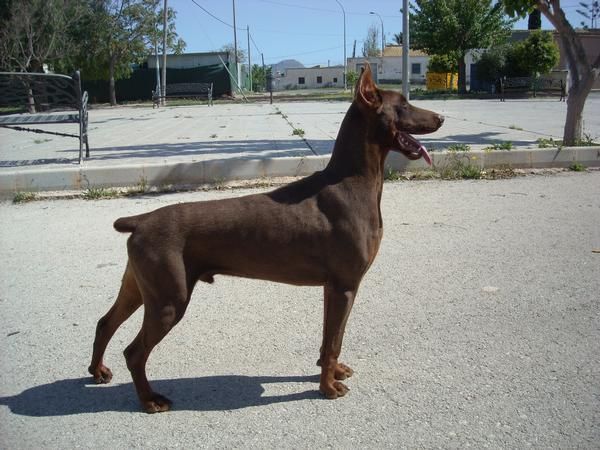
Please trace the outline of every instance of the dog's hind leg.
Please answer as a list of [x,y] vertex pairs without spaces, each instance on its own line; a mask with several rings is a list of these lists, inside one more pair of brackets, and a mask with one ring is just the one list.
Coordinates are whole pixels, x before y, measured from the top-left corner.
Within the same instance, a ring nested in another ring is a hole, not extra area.
[[128,264],[124,274],[120,290],[116,300],[114,304],[106,314],[99,320],[97,324],[92,357],[90,365],[88,369],[93,376],[96,383],[107,383],[111,381],[112,377],[112,373],[109,368],[103,364],[103,356],[106,348],[110,340],[119,326],[133,314],[142,305],[142,299],[140,291],[131,266]]
[[327,398],[333,399],[343,396],[348,392],[348,388],[339,381],[352,375],[352,369],[345,365],[337,362],[340,355],[345,328],[356,294],[356,289],[349,290],[341,288],[333,284],[326,284],[324,291],[324,310],[323,343],[321,349],[321,355],[318,363],[321,367],[320,390]]
[[162,412],[170,409],[171,401],[167,398],[153,391],[148,381],[145,368],[149,355],[153,349],[183,317],[191,296],[193,284],[186,280],[185,269],[183,261],[175,262],[171,260],[162,265],[144,273],[147,277],[142,281],[141,288],[144,306],[144,316],[141,328],[137,336],[125,350],[124,355],[129,369],[139,398],[145,411],[149,413]]

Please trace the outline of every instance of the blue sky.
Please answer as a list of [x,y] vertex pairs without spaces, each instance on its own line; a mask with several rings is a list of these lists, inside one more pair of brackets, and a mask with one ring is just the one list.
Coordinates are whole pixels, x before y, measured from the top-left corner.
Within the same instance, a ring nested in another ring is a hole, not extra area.
[[[336,0],[235,0],[238,46],[247,51],[248,42],[246,29],[249,25],[251,35],[250,48],[252,63],[260,63],[260,53],[264,54],[265,64],[272,64],[284,59],[295,59],[307,66],[343,64],[343,20],[342,11]],[[218,50],[224,45],[233,43],[233,15],[232,0],[168,0],[168,5],[177,11],[177,31],[187,44],[186,52],[200,52]],[[401,31],[402,19],[400,11],[402,0],[339,0],[346,12],[346,39],[347,57],[351,56],[355,39],[357,56],[361,56],[362,42],[370,25],[375,24],[381,32],[381,21],[378,16],[369,14],[372,10],[381,16],[387,42],[392,42],[393,34]],[[578,26],[583,18],[576,12],[580,0],[563,0],[561,4],[572,24]],[[526,29],[528,23],[521,21],[514,28]],[[552,28],[544,18],[543,28]]]

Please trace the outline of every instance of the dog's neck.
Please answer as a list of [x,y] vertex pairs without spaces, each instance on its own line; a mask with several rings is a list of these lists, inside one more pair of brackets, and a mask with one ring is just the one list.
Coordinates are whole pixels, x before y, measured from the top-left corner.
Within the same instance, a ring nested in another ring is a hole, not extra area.
[[340,178],[358,177],[370,184],[377,186],[383,183],[384,162],[388,151],[381,148],[369,131],[370,124],[364,113],[357,104],[353,102],[342,122],[334,147],[331,158],[324,172]]

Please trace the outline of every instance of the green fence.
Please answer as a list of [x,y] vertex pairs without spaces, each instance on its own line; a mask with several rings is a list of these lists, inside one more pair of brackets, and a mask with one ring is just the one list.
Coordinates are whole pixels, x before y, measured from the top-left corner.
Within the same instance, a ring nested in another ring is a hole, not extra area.
[[[167,69],[167,84],[190,82],[213,82],[213,96],[217,98],[223,95],[231,95],[232,89],[232,84],[226,69],[220,64],[211,65],[188,69]],[[129,78],[116,81],[115,89],[118,102],[129,101],[150,100],[156,85],[156,69],[135,69]],[[85,74],[82,74],[83,89],[88,91],[91,103],[104,103],[109,102],[109,82],[105,80],[85,80]]]

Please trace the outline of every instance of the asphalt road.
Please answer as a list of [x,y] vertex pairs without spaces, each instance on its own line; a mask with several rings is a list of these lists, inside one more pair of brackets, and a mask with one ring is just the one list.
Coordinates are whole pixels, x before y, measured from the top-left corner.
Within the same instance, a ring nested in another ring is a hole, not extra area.
[[199,284],[185,318],[152,353],[148,368],[155,389],[174,400],[174,411],[153,416],[141,413],[121,352],[138,331],[141,317],[139,312],[116,333],[105,358],[116,376],[110,385],[94,386],[86,373],[96,320],[108,309],[116,295],[125,262],[125,237],[112,230],[113,219],[177,202],[240,195],[248,191],[186,193],[101,201],[67,200],[43,201],[20,205],[0,203],[0,448],[318,448],[597,448],[600,441],[600,252],[600,203],[600,171],[488,181],[433,181],[386,183],[382,207],[386,232],[379,255],[363,283],[348,326],[342,357],[355,371],[347,397],[330,402],[317,395],[317,358],[320,342],[322,311],[321,290],[218,276],[214,285]]

